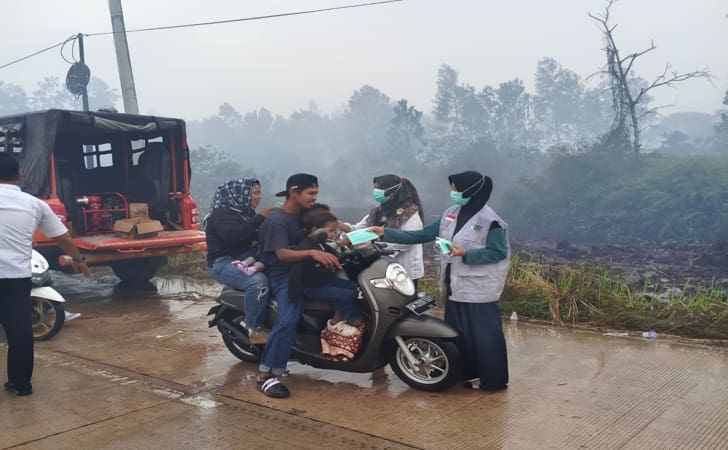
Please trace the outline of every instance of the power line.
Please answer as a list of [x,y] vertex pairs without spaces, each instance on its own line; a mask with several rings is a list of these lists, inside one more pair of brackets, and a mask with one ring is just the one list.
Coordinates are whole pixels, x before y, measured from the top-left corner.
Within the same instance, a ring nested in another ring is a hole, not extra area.
[[[379,5],[401,2],[405,0],[385,0],[381,1],[334,7],[311,10],[300,11],[251,17],[214,21],[176,25],[134,29],[124,31],[128,33],[163,30],[213,25],[276,18],[317,13]],[[18,59],[9,62],[0,66],[0,70],[38,55],[67,43],[75,37],[75,34],[73,37]],[[111,35],[116,32],[105,32],[86,34],[84,36],[89,37]],[[60,53],[64,60],[67,59]],[[73,43],[75,46],[75,38]]]
[[2,69],[12,65],[23,61],[35,56],[63,45],[68,41],[66,40],[58,43],[23,57],[12,61],[0,66],[0,69]]
[[[330,11],[365,7],[405,1],[403,0],[385,0],[380,1],[319,9],[284,13],[260,16],[232,19],[204,22],[185,24],[165,26],[154,27],[126,30],[127,35],[129,33],[153,31],[204,26],[256,20],[276,18],[325,12]],[[90,37],[108,35],[116,33],[115,32],[105,32],[85,34],[85,36]]]
[[[69,64],[73,64],[76,60],[75,55],[75,49],[78,38],[78,35],[72,35],[65,41],[61,47],[60,51],[60,55],[63,60]],[[71,61],[66,57],[64,53],[64,47],[70,42],[72,42],[71,51]]]

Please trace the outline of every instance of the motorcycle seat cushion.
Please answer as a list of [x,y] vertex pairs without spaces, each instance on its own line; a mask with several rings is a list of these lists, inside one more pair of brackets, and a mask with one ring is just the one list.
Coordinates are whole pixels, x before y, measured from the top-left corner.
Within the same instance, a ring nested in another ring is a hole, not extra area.
[[321,300],[306,300],[304,310],[311,311],[321,311],[326,312],[335,310],[332,302]]

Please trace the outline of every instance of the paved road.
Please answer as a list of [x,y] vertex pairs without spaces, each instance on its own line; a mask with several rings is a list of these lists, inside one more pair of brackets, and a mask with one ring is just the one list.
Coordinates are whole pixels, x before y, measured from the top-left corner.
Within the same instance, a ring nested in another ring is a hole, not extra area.
[[[102,277],[91,283],[62,279],[58,287],[69,296],[71,309],[84,315],[69,324],[51,341],[37,344],[33,397],[16,397],[0,392],[0,448],[47,449],[75,449],[360,448],[728,448],[728,351],[661,339],[654,341],[510,323],[506,325],[512,383],[507,392],[489,394],[457,387],[445,393],[431,394],[410,390],[389,371],[354,375],[318,370],[294,364],[286,381],[294,394],[289,400],[273,401],[255,391],[254,366],[236,361],[224,347],[217,333],[206,327],[205,313],[212,303],[213,286],[170,280],[157,281],[160,290],[137,291],[113,286],[114,277]],[[4,344],[0,344],[0,372],[5,374]]]

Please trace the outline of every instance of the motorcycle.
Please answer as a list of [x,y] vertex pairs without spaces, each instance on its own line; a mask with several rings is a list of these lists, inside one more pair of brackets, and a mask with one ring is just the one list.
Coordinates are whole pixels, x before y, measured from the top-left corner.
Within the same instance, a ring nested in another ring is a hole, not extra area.
[[[331,360],[321,353],[320,332],[334,312],[331,303],[313,299],[307,300],[302,317],[298,324],[296,338],[292,351],[291,359],[316,368],[361,373],[372,372],[389,364],[396,375],[412,388],[433,392],[442,391],[461,381],[462,360],[455,342],[458,333],[442,320],[424,313],[436,305],[435,300],[423,294],[417,294],[412,280],[401,265],[393,261],[391,257],[395,252],[386,249],[386,244],[374,242],[357,247],[340,257],[342,268],[341,276],[357,281],[361,292],[360,299],[364,310],[366,326],[359,352],[352,360],[345,362]],[[207,315],[212,317],[208,323],[209,327],[217,327],[228,350],[240,360],[253,363],[260,362],[263,346],[250,344],[245,324],[244,293],[229,287],[224,287]],[[277,302],[271,297],[265,321],[271,328],[277,318]]]
[[33,332],[34,340],[41,341],[50,339],[58,333],[63,326],[66,319],[66,314],[64,306],[65,300],[56,290],[51,287],[53,282],[51,277],[47,260],[37,251],[33,250],[31,259],[32,271],[32,287],[30,295],[30,299],[33,307],[32,315],[33,323]]

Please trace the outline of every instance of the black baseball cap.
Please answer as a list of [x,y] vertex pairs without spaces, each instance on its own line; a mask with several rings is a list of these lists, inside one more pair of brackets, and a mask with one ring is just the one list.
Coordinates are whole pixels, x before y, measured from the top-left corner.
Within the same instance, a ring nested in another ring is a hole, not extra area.
[[286,189],[275,194],[276,197],[287,197],[290,189],[294,188],[299,191],[303,191],[307,188],[318,187],[318,180],[316,176],[310,174],[302,173],[291,175],[287,180],[286,185]]

